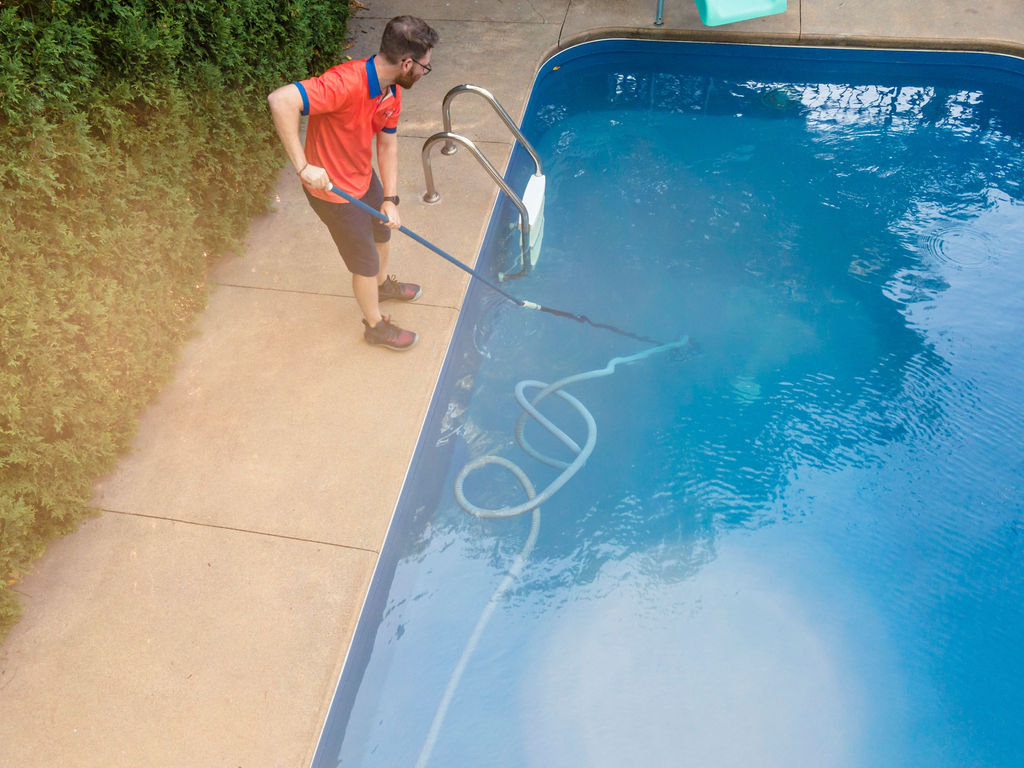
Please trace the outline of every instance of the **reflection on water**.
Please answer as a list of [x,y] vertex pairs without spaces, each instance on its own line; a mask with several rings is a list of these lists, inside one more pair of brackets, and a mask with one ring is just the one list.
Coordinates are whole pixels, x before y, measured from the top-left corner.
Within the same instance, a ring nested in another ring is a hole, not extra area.
[[[698,343],[692,355],[651,359],[571,389],[598,420],[598,444],[586,467],[543,508],[541,533],[525,571],[493,618],[457,689],[431,765],[649,765],[1009,766],[1024,763],[1024,739],[1014,725],[1024,713],[1024,672],[1017,648],[1024,629],[1024,458],[1024,367],[1016,350],[1024,312],[1019,243],[1024,242],[1024,121],[1018,101],[980,83],[931,85],[917,72],[902,86],[889,67],[877,67],[877,83],[823,63],[821,81],[777,77],[737,58],[733,78],[704,72],[694,63],[663,73],[634,55],[606,63],[584,57],[538,90],[524,128],[542,156],[548,179],[544,249],[533,275],[511,286],[522,296],[668,340],[687,335]],[[525,466],[538,488],[558,473],[524,458],[511,433],[519,411],[510,393],[518,379],[556,380],[637,351],[635,343],[479,295],[467,311],[475,319],[453,358],[398,513],[406,531],[378,628],[373,650],[321,746],[322,765],[412,765],[475,619],[525,539],[529,520],[480,521],[458,510],[450,490],[455,473],[472,457],[499,453]],[[498,474],[479,473],[465,491],[482,507],[518,504],[523,490]],[[482,261],[498,272],[517,251],[516,238],[499,235]],[[553,401],[544,413],[578,440],[583,437],[577,414]],[[540,451],[558,453],[558,443],[527,432]]]
[[675,581],[637,579],[632,557],[608,564],[594,584],[582,588],[524,655],[533,673],[515,688],[531,738],[527,744],[528,764],[554,766],[691,765],[787,767],[814,763],[838,768],[863,764],[864,722],[869,706],[863,682],[851,666],[841,633],[822,619],[822,608],[794,590],[785,568],[766,561],[750,546],[730,548],[691,579]]

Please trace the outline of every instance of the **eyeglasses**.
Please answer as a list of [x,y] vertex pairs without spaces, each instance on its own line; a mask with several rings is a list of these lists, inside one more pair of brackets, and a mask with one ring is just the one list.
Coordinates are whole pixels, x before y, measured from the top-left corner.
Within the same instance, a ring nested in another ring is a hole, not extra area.
[[424,76],[428,75],[433,69],[428,65],[422,63],[411,57],[408,59],[412,61],[416,64],[423,68],[424,72]]

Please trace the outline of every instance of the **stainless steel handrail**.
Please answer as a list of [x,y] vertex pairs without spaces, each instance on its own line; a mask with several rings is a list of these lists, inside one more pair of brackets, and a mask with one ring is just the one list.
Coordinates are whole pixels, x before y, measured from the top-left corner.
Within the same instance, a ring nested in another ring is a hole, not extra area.
[[461,93],[475,93],[489,103],[534,161],[535,167],[535,176],[542,176],[542,170],[540,158],[507,113],[489,91],[478,86],[463,84],[453,88],[445,95],[442,105],[442,117],[444,130],[426,138],[421,151],[421,157],[427,190],[423,196],[424,202],[432,204],[438,202],[441,196],[435,187],[430,158],[430,149],[440,141],[444,141],[442,153],[448,155],[455,154],[458,145],[465,146],[484,168],[501,189],[513,202],[519,211],[521,236],[522,270],[514,274],[499,273],[499,279],[526,275],[530,267],[530,223],[528,211],[522,199],[508,185],[499,173],[472,140],[451,131],[451,101]]
[[521,245],[523,260],[523,271],[512,275],[499,274],[499,278],[516,277],[526,273],[529,269],[530,225],[528,210],[522,200],[510,187],[479,149],[473,141],[460,135],[449,132],[440,132],[429,137],[424,143],[421,154],[427,190],[423,197],[424,202],[435,203],[441,198],[436,191],[429,159],[429,153],[432,146],[440,141],[446,141],[445,146],[460,144],[468,149],[516,206],[520,213]]
[[[512,132],[516,139],[529,153],[535,164],[535,175],[542,175],[542,168],[539,156],[523,135],[512,119],[489,91],[481,87],[468,84],[463,84],[454,87],[447,92],[442,103],[442,113],[443,131],[452,132],[451,105],[456,97],[463,93],[471,93],[481,96],[494,110]],[[447,144],[442,150],[442,154],[451,155],[457,150],[453,144]]]

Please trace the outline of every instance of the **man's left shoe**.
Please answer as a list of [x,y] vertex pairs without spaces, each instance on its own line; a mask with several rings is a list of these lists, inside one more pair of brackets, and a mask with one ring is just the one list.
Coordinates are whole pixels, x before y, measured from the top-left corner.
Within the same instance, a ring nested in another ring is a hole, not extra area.
[[379,301],[393,300],[408,301],[413,301],[419,298],[422,292],[421,288],[418,284],[400,282],[396,280],[395,275],[390,275],[383,284],[378,285],[378,295]]

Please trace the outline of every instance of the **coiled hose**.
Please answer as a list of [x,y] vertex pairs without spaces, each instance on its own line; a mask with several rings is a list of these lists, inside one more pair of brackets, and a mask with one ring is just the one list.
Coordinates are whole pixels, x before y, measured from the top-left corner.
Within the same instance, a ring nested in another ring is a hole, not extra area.
[[[630,356],[612,358],[604,368],[572,375],[550,384],[531,380],[520,381],[515,388],[515,397],[523,411],[518,418],[515,429],[516,441],[524,452],[547,465],[563,471],[539,494],[523,469],[515,463],[503,457],[490,455],[475,459],[466,464],[455,478],[454,491],[457,503],[466,512],[480,518],[508,518],[531,512],[532,518],[527,540],[484,607],[455,667],[436,710],[427,736],[421,748],[415,768],[425,768],[435,745],[448,709],[463,673],[494,610],[520,574],[537,540],[540,524],[540,506],[567,483],[583,466],[593,451],[597,436],[596,422],[590,411],[577,398],[561,390],[568,385],[585,380],[611,375],[617,366],[632,364],[656,354],[687,346],[690,342],[687,336],[678,341],[660,345]],[[465,479],[474,472],[488,465],[495,465],[508,471],[519,481],[528,499],[521,504],[494,509],[481,507],[469,501],[464,492]],[[587,428],[587,437],[582,447],[538,410],[538,404],[553,393],[570,404],[582,418]],[[576,457],[568,462],[545,455],[533,447],[525,438],[525,428],[528,419],[534,420],[567,447]],[[531,401],[526,394],[528,389],[540,390]]]

